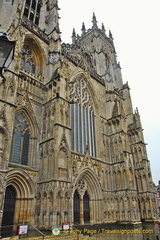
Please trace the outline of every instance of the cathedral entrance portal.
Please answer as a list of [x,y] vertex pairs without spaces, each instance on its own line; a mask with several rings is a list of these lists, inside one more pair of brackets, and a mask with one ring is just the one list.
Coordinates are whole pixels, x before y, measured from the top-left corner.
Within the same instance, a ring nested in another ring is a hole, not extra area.
[[4,208],[2,222],[2,228],[1,233],[2,237],[5,237],[8,232],[12,231],[13,222],[14,218],[15,209],[16,195],[15,189],[11,186],[11,185],[6,188],[6,189],[4,205]]
[[12,232],[12,227],[14,226],[13,230],[14,230],[18,223],[19,224],[29,223],[33,221],[34,207],[34,185],[32,180],[26,172],[22,170],[18,169],[12,169],[14,170],[9,170],[7,174],[6,186],[3,209],[2,226],[2,231],[1,233],[3,237],[8,236],[10,236],[11,230]]
[[81,172],[76,182],[74,194],[73,199],[73,208],[74,224],[85,224],[90,223],[92,224],[101,222],[101,216],[102,218],[101,211],[101,205],[102,197],[101,186],[95,174],[91,169],[87,168],[86,168],[81,171]]
[[86,192],[85,192],[83,197],[79,195],[78,191],[76,190],[74,194],[74,223],[76,224],[80,224],[81,222],[81,224],[85,223],[85,224],[90,222],[90,215],[89,200],[89,196],[86,190]]

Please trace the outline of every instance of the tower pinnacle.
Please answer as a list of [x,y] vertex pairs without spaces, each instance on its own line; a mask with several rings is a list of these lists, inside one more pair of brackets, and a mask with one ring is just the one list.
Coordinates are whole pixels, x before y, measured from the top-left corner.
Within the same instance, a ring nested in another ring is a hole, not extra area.
[[102,31],[105,35],[105,30],[106,32],[103,22],[102,24]]
[[76,40],[76,33],[75,28],[73,28],[72,37],[72,44],[74,44]]
[[83,21],[82,25],[82,29],[80,30],[82,30],[82,34],[84,34],[86,31],[85,25]]
[[109,37],[112,41],[113,39],[113,38],[111,30],[109,30]]
[[92,21],[93,25],[93,29],[95,27],[97,27],[97,22],[96,17],[94,12],[93,15]]

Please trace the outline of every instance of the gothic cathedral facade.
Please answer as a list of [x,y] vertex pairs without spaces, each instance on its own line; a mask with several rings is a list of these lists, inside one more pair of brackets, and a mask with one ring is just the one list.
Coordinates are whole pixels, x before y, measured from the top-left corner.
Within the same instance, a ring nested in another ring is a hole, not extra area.
[[[81,36],[77,35],[74,28],[72,36],[72,44],[66,44],[61,42],[59,23],[59,13],[58,0],[1,0],[0,5],[0,32],[6,32],[9,40],[16,40],[14,59],[9,68],[4,74],[5,81],[0,77],[0,199],[0,220],[2,226],[15,224],[32,224],[39,228],[49,229],[54,226],[60,227],[64,221],[76,224],[91,224],[115,222],[138,222],[150,220],[154,221],[157,217],[157,209],[155,189],[152,179],[149,161],[147,157],[146,146],[143,136],[143,131],[138,110],[133,111],[128,83],[123,84],[120,65],[117,61],[113,38],[110,31],[107,37],[103,23],[101,30],[98,26],[95,14],[93,14],[91,29],[86,30],[83,23]],[[9,209],[9,219],[7,209]]]

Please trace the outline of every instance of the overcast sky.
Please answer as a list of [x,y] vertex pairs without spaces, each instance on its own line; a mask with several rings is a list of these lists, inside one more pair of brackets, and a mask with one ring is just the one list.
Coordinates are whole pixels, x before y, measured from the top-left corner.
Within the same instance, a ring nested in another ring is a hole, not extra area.
[[129,82],[128,83],[130,87],[133,106],[134,109],[138,108],[141,118],[142,125],[144,132],[145,141],[147,145],[148,159],[150,160],[153,180],[156,185],[160,179],[160,78],[159,74],[160,70],[160,1],[158,0],[101,0],[97,1],[93,0],[59,0],[59,6],[61,9],[59,12],[60,18],[60,29],[62,33],[62,42],[71,43],[71,37],[73,28],[75,28],[77,34],[81,34],[82,22],[84,22],[87,29],[92,27],[92,16],[95,11],[99,27],[100,29],[103,21],[106,29],[106,34],[108,34],[108,29],[110,29],[112,33],[117,54],[117,59],[120,63],[122,68],[123,83]]

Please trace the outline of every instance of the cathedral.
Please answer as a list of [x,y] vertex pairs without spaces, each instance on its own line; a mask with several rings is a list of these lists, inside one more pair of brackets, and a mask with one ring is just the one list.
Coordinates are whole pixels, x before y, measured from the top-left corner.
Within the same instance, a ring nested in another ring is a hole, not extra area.
[[143,131],[138,110],[133,111],[129,83],[123,83],[120,65],[117,61],[115,46],[111,31],[107,35],[103,23],[100,29],[97,23],[96,15],[91,16],[91,29],[86,29],[83,22],[81,35],[77,35],[74,28],[72,35],[72,44],[62,43],[59,22],[59,13],[58,0],[1,0],[0,5],[0,33],[6,32],[9,40],[16,41],[14,59],[4,74],[4,79],[0,76],[0,218],[1,226],[24,224],[32,225],[40,229],[50,229],[54,227],[61,227],[63,223],[81,224],[122,223],[131,223],[157,220],[157,206],[155,189],[151,174],[150,163],[147,157],[146,146],[143,135]]

